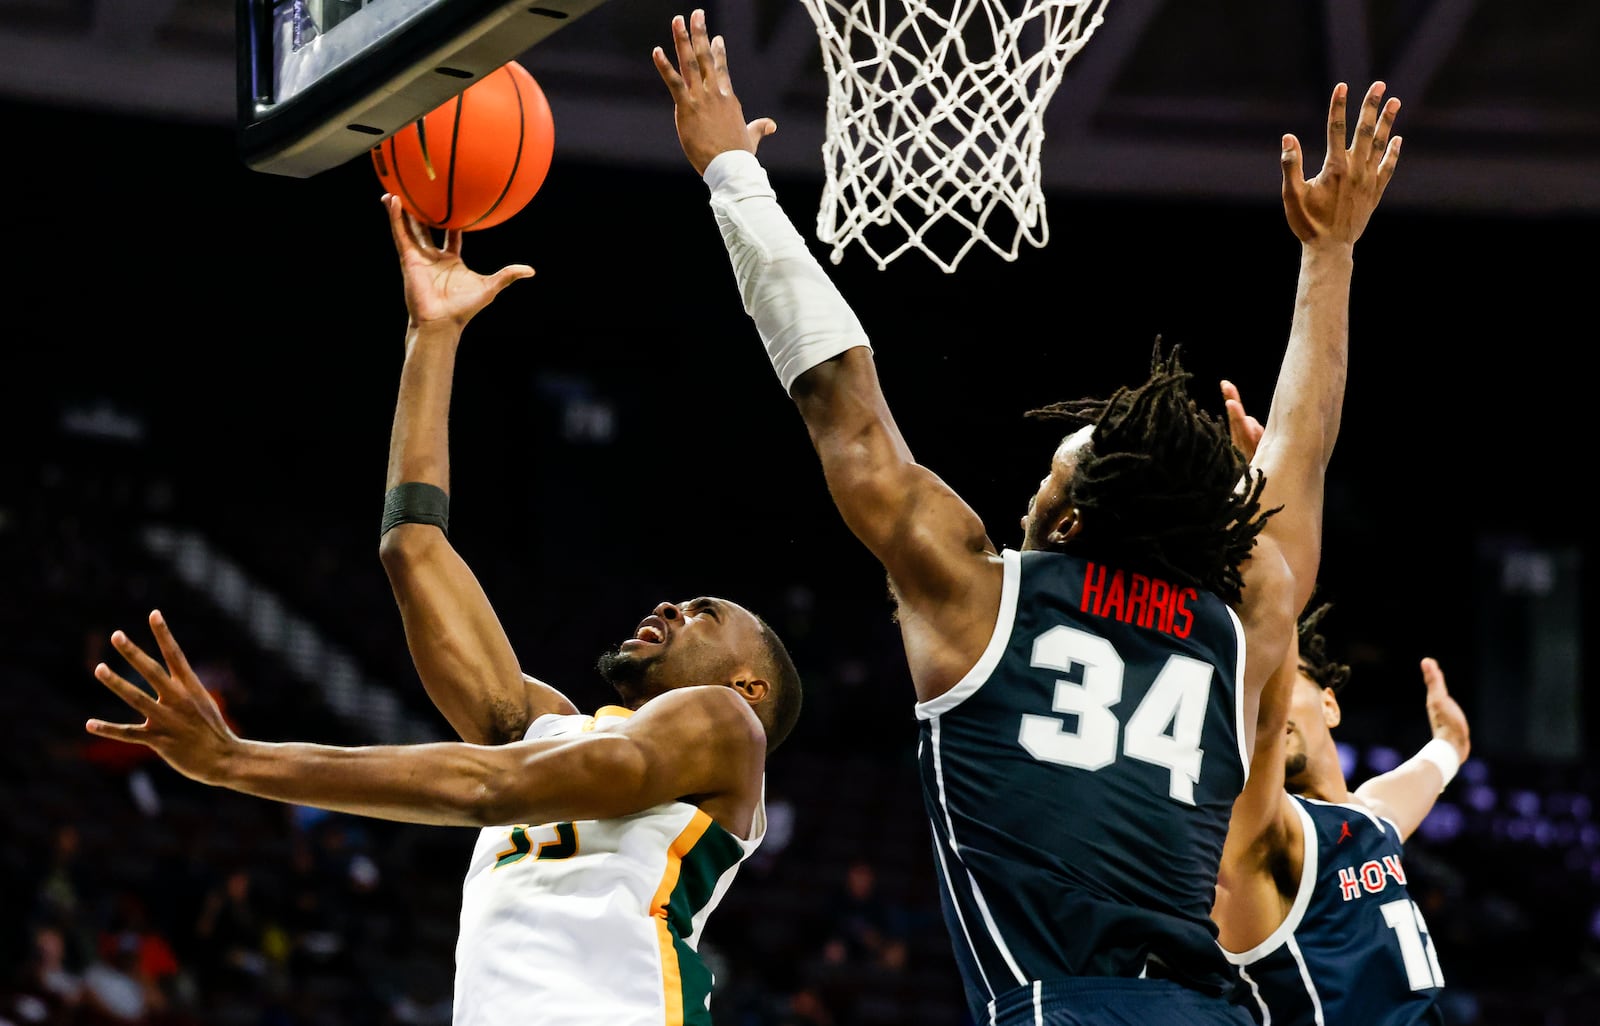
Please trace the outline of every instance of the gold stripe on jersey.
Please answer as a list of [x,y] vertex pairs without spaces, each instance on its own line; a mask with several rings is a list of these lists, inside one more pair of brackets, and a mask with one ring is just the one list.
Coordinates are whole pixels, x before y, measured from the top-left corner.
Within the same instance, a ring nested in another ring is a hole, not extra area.
[[607,705],[601,707],[592,715],[588,718],[588,722],[583,726],[581,732],[585,733],[595,731],[598,721],[603,717],[612,716],[624,718],[631,717],[634,711],[620,706]]
[[664,1026],[683,1026],[684,1016],[682,982],[674,936],[669,926],[667,906],[677,886],[683,859],[695,846],[713,822],[710,816],[702,810],[697,810],[689,822],[674,840],[669,848],[667,864],[661,881],[652,899],[651,912],[656,920],[656,928],[661,955],[666,1017]]

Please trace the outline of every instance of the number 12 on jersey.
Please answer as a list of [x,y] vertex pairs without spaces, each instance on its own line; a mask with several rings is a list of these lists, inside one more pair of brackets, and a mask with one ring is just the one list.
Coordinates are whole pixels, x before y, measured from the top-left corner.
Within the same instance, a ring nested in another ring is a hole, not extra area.
[[1092,771],[1111,765],[1121,752],[1126,757],[1168,769],[1170,798],[1194,806],[1194,786],[1200,777],[1203,753],[1200,744],[1210,693],[1213,666],[1188,656],[1172,654],[1124,726],[1110,709],[1122,699],[1125,663],[1107,639],[1061,624],[1038,635],[1032,647],[1031,666],[1070,675],[1077,668],[1080,680],[1056,678],[1052,711],[1077,717],[1074,727],[1058,716],[1023,714],[1018,741],[1035,759]]

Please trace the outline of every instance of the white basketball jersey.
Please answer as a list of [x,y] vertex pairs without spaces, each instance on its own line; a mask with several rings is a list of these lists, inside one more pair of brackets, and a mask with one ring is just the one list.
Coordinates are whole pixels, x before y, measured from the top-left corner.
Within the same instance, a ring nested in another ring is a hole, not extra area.
[[[726,891],[742,861],[755,851],[766,829],[764,802],[758,806],[750,840],[735,838],[695,805],[673,801],[624,818],[486,828],[480,833],[464,883],[453,1010],[454,1026],[674,1026],[710,1023],[711,974],[696,951],[705,921]],[[545,715],[529,726],[525,739],[550,738],[590,731],[625,719],[632,711],[608,705],[593,715]]]

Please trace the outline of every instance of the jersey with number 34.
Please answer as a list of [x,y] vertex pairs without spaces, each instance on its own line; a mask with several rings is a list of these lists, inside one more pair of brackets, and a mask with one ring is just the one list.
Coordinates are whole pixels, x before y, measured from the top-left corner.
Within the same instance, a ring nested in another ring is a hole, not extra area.
[[1237,615],[1216,595],[1064,553],[1005,550],[1002,604],[991,641],[973,669],[946,694],[918,705],[920,778],[934,837],[943,908],[975,1022],[987,1021],[989,1001],[1014,988],[1067,977],[1161,977],[1217,994],[1232,994],[1240,979],[1221,952],[1210,915],[1222,846],[1233,802],[1243,788],[1249,760],[1242,748],[1243,632]]

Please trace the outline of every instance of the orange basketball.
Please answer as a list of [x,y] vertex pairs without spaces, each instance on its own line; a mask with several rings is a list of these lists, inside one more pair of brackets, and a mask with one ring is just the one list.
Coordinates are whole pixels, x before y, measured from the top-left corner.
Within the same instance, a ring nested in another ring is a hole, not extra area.
[[553,118],[544,92],[525,68],[513,60],[469,86],[465,91],[399,131],[370,151],[380,183],[420,222],[437,229],[479,230],[500,224],[523,209],[543,184],[552,160],[554,140]]

